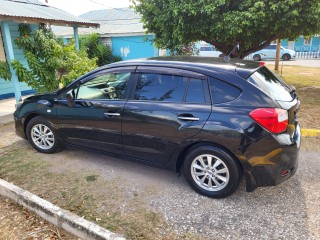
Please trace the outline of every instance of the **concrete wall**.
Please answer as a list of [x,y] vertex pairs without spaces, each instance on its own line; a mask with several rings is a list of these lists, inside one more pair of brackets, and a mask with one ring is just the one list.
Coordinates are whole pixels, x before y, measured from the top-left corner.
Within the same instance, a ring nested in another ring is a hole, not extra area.
[[[11,22],[9,24],[11,38],[13,45],[14,55],[15,59],[19,60],[22,64],[27,66],[27,62],[25,58],[24,57],[23,51],[16,46],[14,42],[15,39],[20,36],[20,34],[18,30],[18,27],[19,23]],[[6,81],[0,78],[0,99],[12,97],[14,97],[14,92],[13,85],[11,81]],[[20,87],[22,94],[28,94],[34,92],[28,85],[24,83],[20,83]],[[32,25],[32,29],[37,28],[37,25]]]
[[158,48],[154,46],[152,41],[154,37],[153,35],[141,35],[139,36],[129,36],[113,37],[111,38],[112,46],[112,51],[114,55],[118,55],[122,57],[123,60],[142,58],[154,57],[158,56],[159,52]]
[[294,50],[298,52],[316,52],[320,51],[320,37],[318,36],[311,38],[311,43],[308,45],[304,43],[304,38],[302,37],[300,37],[295,41]]

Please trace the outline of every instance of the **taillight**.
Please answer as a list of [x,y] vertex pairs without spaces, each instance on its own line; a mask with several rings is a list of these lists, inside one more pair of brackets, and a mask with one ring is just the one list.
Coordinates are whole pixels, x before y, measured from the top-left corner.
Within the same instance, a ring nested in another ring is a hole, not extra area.
[[286,131],[288,124],[288,113],[287,111],[283,109],[273,108],[259,108],[250,112],[250,117],[252,118],[259,124],[267,130],[275,134],[281,133],[285,131]]

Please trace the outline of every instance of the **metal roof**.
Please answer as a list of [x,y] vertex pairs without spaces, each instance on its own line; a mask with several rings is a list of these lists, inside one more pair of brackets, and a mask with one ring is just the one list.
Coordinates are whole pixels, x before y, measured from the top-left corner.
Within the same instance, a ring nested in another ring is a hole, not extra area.
[[[79,34],[89,34],[95,32],[106,37],[111,36],[142,34],[145,34],[146,30],[143,28],[143,24],[141,21],[141,17],[139,14],[135,13],[133,9],[127,8],[117,8],[113,9],[108,9],[91,11],[84,14],[80,15],[81,18],[87,19],[93,22],[96,22],[100,24],[100,29],[79,29]],[[70,36],[74,33],[69,29],[61,27],[57,27],[52,29],[57,35],[64,36]]]
[[54,25],[69,26],[95,27],[99,27],[99,23],[89,21],[85,19],[78,17],[59,9],[53,7],[43,3],[36,0],[0,0],[0,20],[8,20],[20,22],[41,23],[49,23]]

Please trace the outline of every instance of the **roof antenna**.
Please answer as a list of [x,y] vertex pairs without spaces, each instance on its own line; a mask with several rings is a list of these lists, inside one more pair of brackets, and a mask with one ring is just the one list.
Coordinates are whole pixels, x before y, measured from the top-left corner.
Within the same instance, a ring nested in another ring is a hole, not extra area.
[[240,51],[239,50],[239,42],[238,42],[231,52],[226,56],[223,57],[225,58],[223,58],[225,62],[229,62],[230,60],[230,55],[236,50]]

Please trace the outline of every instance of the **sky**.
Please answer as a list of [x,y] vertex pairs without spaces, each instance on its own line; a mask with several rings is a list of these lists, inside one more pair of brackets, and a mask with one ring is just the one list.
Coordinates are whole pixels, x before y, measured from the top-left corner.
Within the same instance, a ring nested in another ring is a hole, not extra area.
[[[48,4],[52,6],[60,9],[70,13],[74,15],[78,16],[84,13],[94,10],[112,8],[116,8],[129,7],[130,3],[129,0],[48,0]],[[40,0],[38,1],[45,2],[45,0],[44,0]]]

